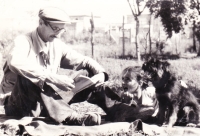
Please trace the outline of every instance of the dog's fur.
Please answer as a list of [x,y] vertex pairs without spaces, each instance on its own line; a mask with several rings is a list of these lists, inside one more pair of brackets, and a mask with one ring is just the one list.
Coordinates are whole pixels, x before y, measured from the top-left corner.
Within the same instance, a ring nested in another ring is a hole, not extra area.
[[[187,124],[194,124],[194,125],[199,123],[199,104],[196,98],[186,85],[181,85],[181,81],[177,80],[175,76],[170,72],[169,68],[170,64],[166,61],[160,61],[160,60],[152,58],[146,61],[145,61],[142,67],[142,68],[144,72],[145,81],[147,77],[149,79],[148,80],[152,82],[156,89],[156,93],[159,104],[159,110],[157,122],[158,125],[163,125],[163,124],[165,120],[168,126],[168,127],[172,127],[174,125],[179,125],[179,123],[184,121]],[[166,121],[165,119],[166,116]]]

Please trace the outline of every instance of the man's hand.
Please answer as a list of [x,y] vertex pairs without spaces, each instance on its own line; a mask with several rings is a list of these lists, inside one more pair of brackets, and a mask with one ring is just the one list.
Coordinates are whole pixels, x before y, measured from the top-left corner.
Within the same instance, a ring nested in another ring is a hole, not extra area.
[[75,88],[74,84],[74,80],[67,76],[66,75],[62,75],[54,74],[55,75],[51,75],[46,79],[46,83],[47,82],[51,83],[55,85],[60,89],[64,91],[70,91],[74,88]]
[[96,83],[95,87],[97,87],[102,84],[104,83],[105,79],[105,74],[104,73],[101,73],[97,74],[90,78]]

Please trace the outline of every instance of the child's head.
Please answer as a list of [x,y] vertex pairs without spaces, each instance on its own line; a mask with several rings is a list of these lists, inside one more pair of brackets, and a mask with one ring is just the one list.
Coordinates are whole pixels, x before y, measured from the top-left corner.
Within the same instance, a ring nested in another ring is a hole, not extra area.
[[137,89],[139,85],[138,81],[139,75],[140,77],[141,67],[139,66],[130,66],[126,68],[122,71],[121,77],[122,81],[122,86],[125,92],[126,91],[127,91],[131,93],[134,93]]

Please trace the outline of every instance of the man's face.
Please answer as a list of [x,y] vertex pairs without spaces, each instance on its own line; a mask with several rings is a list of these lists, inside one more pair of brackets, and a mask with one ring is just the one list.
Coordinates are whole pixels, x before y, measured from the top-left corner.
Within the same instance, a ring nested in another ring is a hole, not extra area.
[[62,34],[65,30],[65,24],[63,23],[54,23],[46,22],[46,24],[45,24],[44,20],[41,26],[41,31],[42,39],[46,42],[51,42],[55,39],[53,38],[60,38],[61,32]]

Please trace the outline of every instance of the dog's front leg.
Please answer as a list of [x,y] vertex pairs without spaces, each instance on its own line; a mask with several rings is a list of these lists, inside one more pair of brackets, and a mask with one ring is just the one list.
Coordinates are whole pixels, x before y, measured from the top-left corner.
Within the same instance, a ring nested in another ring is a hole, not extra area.
[[165,130],[168,135],[175,135],[173,134],[174,132],[172,129],[172,128],[175,123],[177,119],[178,108],[179,110],[178,106],[173,106],[172,111],[172,113],[170,117],[169,118],[169,122],[167,127],[166,130]]
[[164,103],[159,102],[159,109],[157,117],[157,121],[156,124],[160,126],[162,126],[164,122],[165,118],[165,112],[167,108],[167,105]]
[[168,128],[172,128],[175,123],[177,120],[177,115],[179,108],[178,106],[173,106],[172,113],[169,119],[169,121]]

